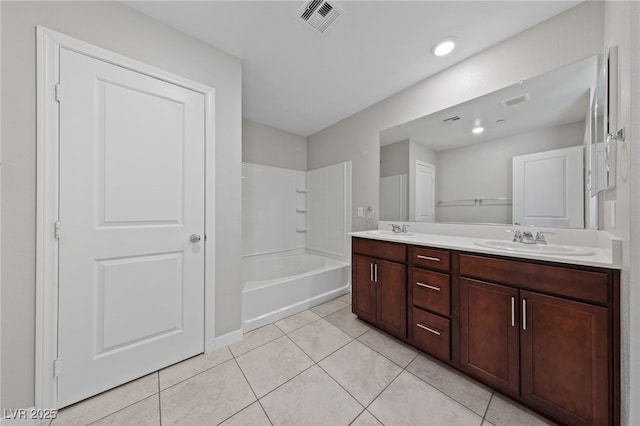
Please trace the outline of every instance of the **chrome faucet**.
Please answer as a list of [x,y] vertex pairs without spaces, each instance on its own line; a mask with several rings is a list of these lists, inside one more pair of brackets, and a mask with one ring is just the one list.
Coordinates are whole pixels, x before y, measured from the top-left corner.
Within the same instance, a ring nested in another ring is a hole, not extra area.
[[512,242],[517,242],[525,244],[533,244],[546,245],[547,243],[543,231],[537,231],[534,238],[533,231],[522,231],[517,229],[506,231],[513,233],[513,237]]
[[523,239],[522,233],[520,230],[517,230],[513,231],[514,235],[512,241],[513,242],[522,242],[522,237]]
[[522,238],[520,242],[521,242],[524,244],[535,244],[536,242],[534,238],[533,233],[530,231],[523,231],[522,234]]
[[525,231],[515,230],[512,242],[517,242],[525,244],[536,244],[538,243],[537,234],[535,240],[533,234],[531,231]]
[[390,225],[392,228],[392,232],[397,233],[407,233],[407,229],[409,226],[410,225],[403,224],[402,226],[395,224],[390,224]]

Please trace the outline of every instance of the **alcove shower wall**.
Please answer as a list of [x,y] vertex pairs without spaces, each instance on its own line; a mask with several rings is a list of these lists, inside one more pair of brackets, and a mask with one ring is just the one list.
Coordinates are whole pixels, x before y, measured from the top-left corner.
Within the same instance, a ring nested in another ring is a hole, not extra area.
[[256,255],[281,252],[306,248],[306,205],[307,201],[306,172],[247,163],[243,163],[242,204],[242,256]]
[[245,332],[309,308],[350,291],[350,245],[351,177],[351,163],[347,162],[306,172],[247,163],[243,163],[243,261],[242,265],[243,285],[242,305],[243,327]]
[[243,256],[250,256],[284,252],[300,249],[307,249],[348,259],[350,251],[348,234],[350,230],[351,192],[351,162],[346,162],[306,172],[248,163],[243,163],[243,177],[242,250]]

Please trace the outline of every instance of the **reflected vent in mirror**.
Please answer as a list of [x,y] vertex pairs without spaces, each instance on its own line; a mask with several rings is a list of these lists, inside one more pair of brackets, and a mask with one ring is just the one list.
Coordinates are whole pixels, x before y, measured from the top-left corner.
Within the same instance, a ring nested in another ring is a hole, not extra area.
[[455,122],[456,121],[460,120],[460,117],[458,116],[453,116],[442,120],[443,124],[447,125]]
[[322,35],[340,15],[341,15],[345,12],[334,2],[325,0],[311,0],[304,5],[300,10],[298,15],[300,20],[301,20],[313,31]]
[[530,97],[528,93],[525,93],[525,94],[517,96],[512,98],[506,99],[502,101],[503,106],[507,108],[522,103],[526,102],[530,100]]

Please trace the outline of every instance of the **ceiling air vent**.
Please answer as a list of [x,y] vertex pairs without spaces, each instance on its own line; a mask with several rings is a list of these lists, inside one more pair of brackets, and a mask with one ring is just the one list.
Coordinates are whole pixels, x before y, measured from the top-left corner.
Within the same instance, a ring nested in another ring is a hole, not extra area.
[[299,13],[299,18],[317,33],[323,34],[338,17],[344,13],[344,11],[332,1],[322,0],[311,0],[303,6]]
[[506,99],[502,101],[503,106],[507,108],[522,103],[529,101],[530,97],[528,93],[525,93],[525,94],[517,96],[512,98]]
[[453,116],[442,120],[443,124],[447,125],[459,120],[460,120],[460,117],[458,116]]

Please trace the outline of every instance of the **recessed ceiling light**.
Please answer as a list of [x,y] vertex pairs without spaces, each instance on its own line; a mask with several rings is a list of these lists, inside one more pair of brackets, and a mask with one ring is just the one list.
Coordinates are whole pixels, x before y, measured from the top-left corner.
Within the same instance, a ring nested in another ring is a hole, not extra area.
[[478,126],[474,128],[473,127],[472,132],[475,134],[479,134],[483,132],[484,130],[484,128],[480,126]]
[[434,55],[439,56],[443,56],[451,53],[455,47],[455,37],[449,37],[439,43],[433,47],[432,51]]

